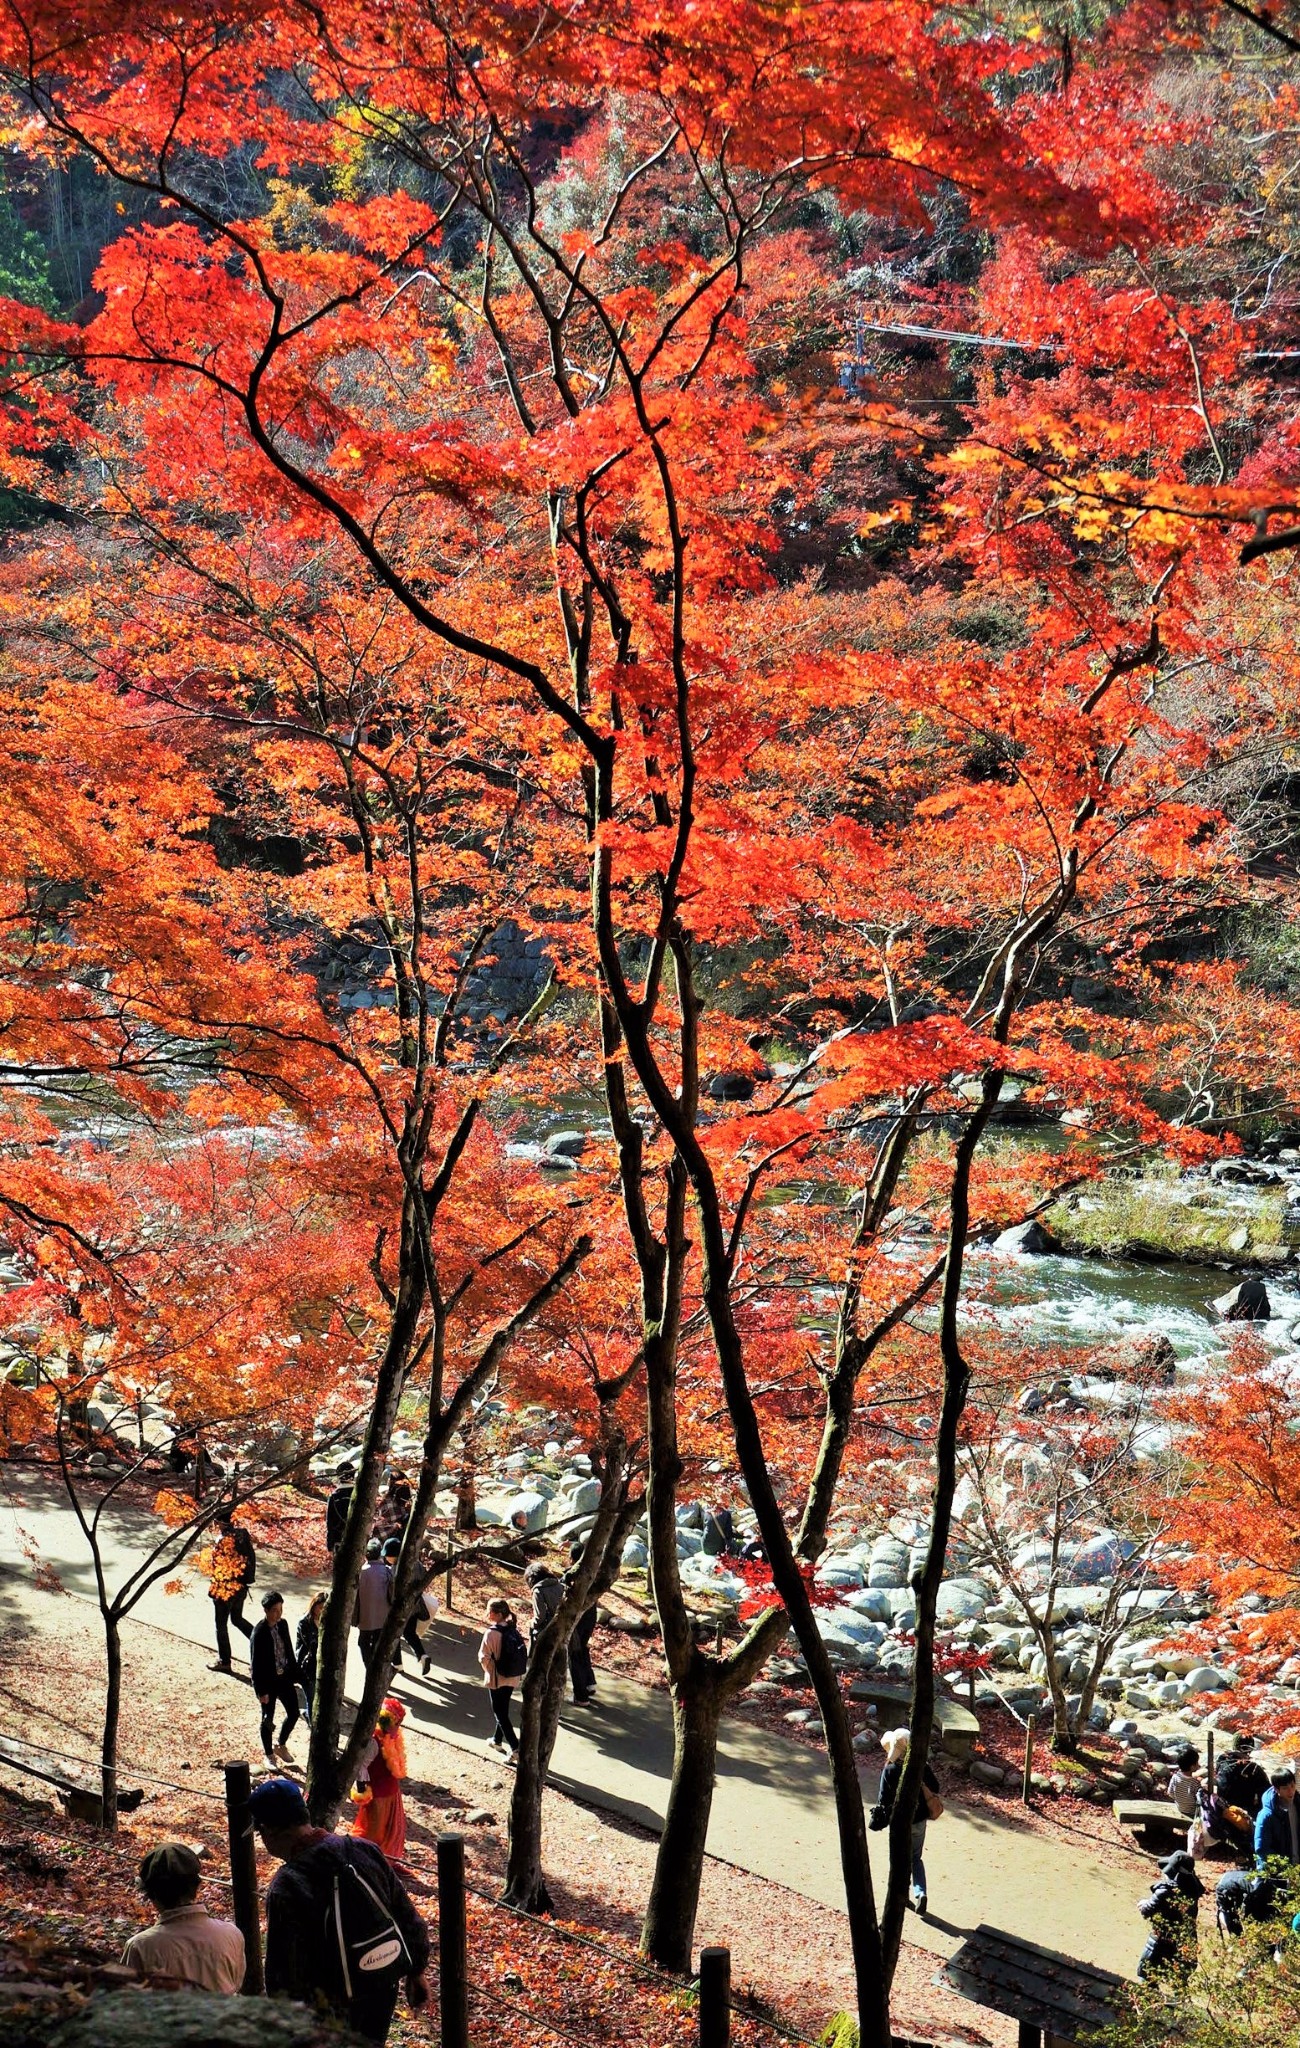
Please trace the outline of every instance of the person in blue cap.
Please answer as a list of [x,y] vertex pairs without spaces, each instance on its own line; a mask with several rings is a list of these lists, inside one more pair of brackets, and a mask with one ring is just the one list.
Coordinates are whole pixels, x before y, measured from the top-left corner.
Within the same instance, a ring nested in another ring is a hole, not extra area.
[[289,1778],[270,1778],[255,1786],[249,1798],[252,1822],[269,1854],[282,1862],[266,1893],[266,1992],[336,2013],[367,2041],[384,2044],[403,1984],[412,2010],[422,2009],[429,1997],[424,1975],[430,1954],[428,1931],[405,1888],[382,1853],[369,1842],[312,1825],[302,1790]]

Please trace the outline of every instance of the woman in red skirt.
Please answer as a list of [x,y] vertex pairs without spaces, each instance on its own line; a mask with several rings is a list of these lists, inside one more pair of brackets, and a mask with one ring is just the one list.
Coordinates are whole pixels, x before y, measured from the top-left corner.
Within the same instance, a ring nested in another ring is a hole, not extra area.
[[391,1862],[400,1862],[405,1850],[406,1822],[401,1786],[408,1772],[401,1727],[406,1711],[399,1699],[388,1697],[377,1718],[374,1737],[363,1753],[358,1772],[357,1788],[352,1795],[358,1806],[351,1833],[373,1842]]

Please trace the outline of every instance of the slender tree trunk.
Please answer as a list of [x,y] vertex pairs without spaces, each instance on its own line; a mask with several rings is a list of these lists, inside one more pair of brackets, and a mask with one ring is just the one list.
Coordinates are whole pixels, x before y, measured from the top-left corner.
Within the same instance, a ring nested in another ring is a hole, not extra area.
[[509,1853],[503,1902],[535,1915],[552,1911],[552,1901],[544,1876],[542,1850],[542,1815],[543,1797],[564,1694],[568,1633],[550,1645],[537,1670],[529,1673],[522,1692],[521,1725],[509,1819]]
[[691,1974],[695,1923],[716,1771],[716,1750],[722,1701],[706,1660],[699,1655],[690,1680],[673,1685],[674,1751],[672,1780],[650,1896],[642,1928],[641,1953],[663,1969],[684,1975]]
[[542,1803],[559,1722],[573,1630],[582,1616],[612,1585],[619,1569],[622,1548],[640,1510],[641,1498],[632,1493],[629,1453],[625,1438],[616,1430],[607,1441],[601,1502],[571,1585],[534,1646],[522,1690],[520,1743],[510,1810],[508,1859],[503,1900],[528,1912],[550,1911],[551,1903],[542,1863]]
[[379,1370],[345,1530],[333,1556],[330,1595],[321,1626],[305,1794],[313,1823],[329,1826],[337,1812],[348,1782],[341,1772],[340,1745],[345,1693],[346,1667],[357,1582],[378,1501],[381,1468],[388,1451],[423,1298],[423,1287],[409,1282],[395,1306]]
[[970,1181],[974,1159],[1002,1085],[1002,1069],[992,1069],[985,1075],[981,1099],[957,1147],[950,1198],[949,1233],[941,1295],[939,1342],[943,1369],[943,1392],[936,1440],[931,1525],[924,1565],[918,1582],[909,1748],[898,1790],[890,1830],[890,1864],[882,1928],[886,1975],[891,1985],[897,1962],[911,1872],[910,1829],[920,1796],[934,1722],[935,1694],[934,1656],[937,1602],[946,1559],[957,1476],[958,1435],[971,1377],[961,1347],[958,1323],[966,1243],[970,1225]]
[[115,1831],[117,1826],[118,1766],[118,1741],[121,1705],[122,1659],[119,1623],[113,1611],[101,1609],[105,1634],[106,1666],[106,1685],[101,1744],[101,1776],[102,1826],[109,1831]]

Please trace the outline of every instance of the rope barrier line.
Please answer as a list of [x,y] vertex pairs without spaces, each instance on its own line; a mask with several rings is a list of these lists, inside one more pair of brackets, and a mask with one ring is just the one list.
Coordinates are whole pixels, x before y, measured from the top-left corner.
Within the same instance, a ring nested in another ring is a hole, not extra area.
[[[494,1911],[504,1913],[561,1942],[590,1949],[608,1958],[622,1970],[630,1970],[665,1989],[682,1990],[682,1983],[638,1957],[632,1956],[591,1935],[532,1914],[505,1901],[466,1878],[464,1889]],[[741,1999],[732,1996],[732,2010],[802,2048],[816,2048],[811,2039],[776,2018],[754,2010]],[[36,1744],[26,1738],[4,1734],[0,1739],[41,1757],[75,1763],[99,1773],[102,1767],[98,1760]],[[135,1768],[129,1761],[119,1759],[118,1767],[147,1782],[184,1795],[199,1797],[225,1807],[224,1795],[208,1792],[196,1785],[183,1786]],[[518,2013],[568,2040],[579,2040],[566,2029],[475,1986],[469,1987],[473,1995]],[[404,1859],[412,1871],[423,1878],[437,1877],[433,1868],[409,1858]],[[229,1880],[205,1871],[203,1880],[229,1888]],[[21,1770],[21,1761],[14,1761],[10,1767]],[[578,2048],[590,2048],[588,2043],[579,2041]]]
[[[183,1786],[150,1774],[124,1759],[119,1758],[116,1766],[119,1776],[124,1772],[143,1781],[186,1795],[194,1796],[214,1801],[224,1807],[224,1795],[207,1792],[197,1785]],[[41,1756],[76,1763],[101,1775],[103,1767],[100,1759],[80,1756],[35,1744],[23,1738],[4,1733],[0,1735],[0,1742],[15,1745]],[[21,1762],[16,1762],[11,1767],[22,1770]],[[5,1761],[0,1755],[0,1765]]]

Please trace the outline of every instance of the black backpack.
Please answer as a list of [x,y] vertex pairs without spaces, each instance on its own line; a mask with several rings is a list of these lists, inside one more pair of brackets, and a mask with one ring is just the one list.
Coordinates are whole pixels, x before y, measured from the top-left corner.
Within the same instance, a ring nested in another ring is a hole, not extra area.
[[407,1944],[387,1904],[345,1849],[342,1855],[332,1855],[326,1867],[314,1874],[314,1888],[325,1904],[323,1934],[331,1975],[336,1965],[345,1998],[350,2001],[366,1982],[375,1983],[410,1973],[413,1966]]
[[527,1644],[513,1617],[508,1620],[498,1624],[501,1646],[496,1662],[497,1675],[501,1680],[521,1679],[527,1668],[529,1651]]

